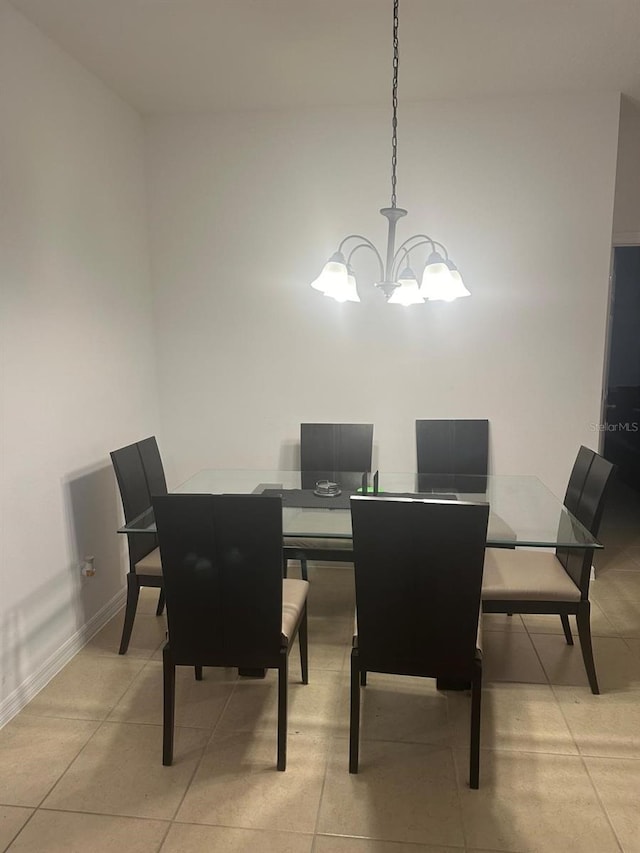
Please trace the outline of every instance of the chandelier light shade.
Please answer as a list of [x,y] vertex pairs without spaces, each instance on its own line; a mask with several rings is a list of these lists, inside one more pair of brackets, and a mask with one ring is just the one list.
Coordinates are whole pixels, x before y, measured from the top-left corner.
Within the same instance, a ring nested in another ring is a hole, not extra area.
[[[408,213],[396,204],[397,165],[397,123],[399,50],[398,33],[399,0],[393,0],[393,48],[391,205],[379,211],[388,221],[387,247],[385,261],[373,243],[363,235],[351,234],[344,238],[311,286],[325,295],[339,302],[360,302],[351,261],[355,253],[364,248],[375,254],[379,267],[379,278],[376,285],[383,293],[388,303],[406,306],[432,301],[450,301],[470,295],[456,266],[451,260],[445,247],[425,234],[418,234],[406,239],[396,250],[395,245],[397,221]],[[420,282],[411,264],[411,257],[425,257]]]

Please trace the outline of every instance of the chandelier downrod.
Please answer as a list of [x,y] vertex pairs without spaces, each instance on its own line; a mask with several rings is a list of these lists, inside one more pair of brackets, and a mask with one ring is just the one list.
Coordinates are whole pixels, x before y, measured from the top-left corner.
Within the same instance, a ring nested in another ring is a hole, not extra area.
[[407,215],[407,210],[400,208],[393,204],[394,199],[394,195],[392,192],[392,206],[387,208],[380,209],[380,213],[388,219],[388,230],[385,274],[384,281],[378,283],[377,285],[385,295],[388,300],[398,285],[393,279],[393,269],[395,257],[395,238],[397,221],[401,218]]

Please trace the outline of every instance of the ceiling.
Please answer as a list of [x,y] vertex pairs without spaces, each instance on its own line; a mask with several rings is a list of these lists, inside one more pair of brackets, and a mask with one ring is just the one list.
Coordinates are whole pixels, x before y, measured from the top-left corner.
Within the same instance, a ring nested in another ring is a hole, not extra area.
[[[391,0],[8,0],[17,9],[142,113],[278,108],[319,105],[388,103],[391,75]],[[554,91],[620,91],[640,102],[640,0],[400,0],[400,99],[405,100],[485,96]]]

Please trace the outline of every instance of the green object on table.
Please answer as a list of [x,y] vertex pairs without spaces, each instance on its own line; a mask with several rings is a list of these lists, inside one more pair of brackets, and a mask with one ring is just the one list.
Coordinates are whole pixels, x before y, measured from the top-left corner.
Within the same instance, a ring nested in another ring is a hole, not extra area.
[[[368,486],[366,490],[367,495],[368,494],[382,494],[384,490],[378,489],[376,493],[373,486]],[[357,490],[358,493],[363,493],[363,489],[360,486]]]

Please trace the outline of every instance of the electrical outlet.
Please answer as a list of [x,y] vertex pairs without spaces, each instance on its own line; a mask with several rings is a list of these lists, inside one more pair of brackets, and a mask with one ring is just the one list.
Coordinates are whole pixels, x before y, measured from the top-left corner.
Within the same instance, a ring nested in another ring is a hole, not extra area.
[[81,565],[81,574],[85,577],[92,577],[96,574],[94,562],[95,558],[92,556],[86,556]]

